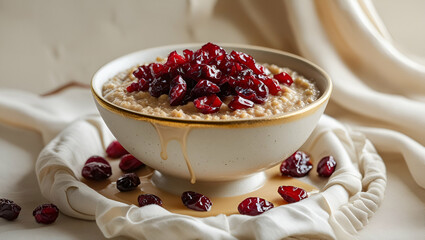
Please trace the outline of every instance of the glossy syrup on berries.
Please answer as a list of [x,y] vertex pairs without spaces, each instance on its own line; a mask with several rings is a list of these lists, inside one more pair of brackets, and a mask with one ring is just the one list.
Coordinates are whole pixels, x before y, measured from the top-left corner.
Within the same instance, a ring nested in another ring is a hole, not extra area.
[[131,154],[127,154],[123,156],[122,156],[120,160],[119,167],[122,171],[127,172],[133,172],[142,167],[146,165]]
[[210,199],[204,195],[202,194],[191,191],[187,191],[183,193],[182,192],[181,199],[182,201],[185,206],[191,209],[198,211],[208,211],[211,209],[212,203]]
[[310,160],[310,156],[306,153],[302,151],[297,151],[289,157],[284,161],[282,163],[280,169],[282,175],[294,177],[302,177],[307,175],[313,167],[313,166]]
[[238,206],[238,210],[240,214],[254,216],[259,215],[273,208],[274,207],[273,203],[270,202],[265,199],[258,197],[251,197],[244,199]]
[[117,189],[121,192],[126,192],[131,191],[137,188],[137,186],[139,186],[141,182],[137,174],[133,173],[127,173],[123,175],[116,181],[116,183]]
[[281,196],[286,202],[291,203],[297,202],[308,197],[308,195],[307,193],[304,189],[292,186],[281,186],[278,188],[278,192]]
[[323,157],[319,162],[317,166],[317,172],[319,176],[324,177],[330,177],[333,173],[335,170],[337,164],[333,156],[325,156],[327,157]]
[[163,204],[161,199],[157,196],[153,194],[142,194],[138,196],[137,200],[140,207],[148,205],[155,204],[161,206]]
[[118,158],[126,154],[128,154],[127,150],[117,141],[116,140],[112,142],[108,145],[108,146],[106,150],[107,156],[113,158]]
[[97,156],[91,156],[86,162],[82,169],[82,175],[85,179],[98,181],[103,180],[109,178],[112,174],[112,170],[110,165],[103,157]]
[[[208,42],[199,49],[194,51],[185,48],[182,55],[174,51],[169,54],[165,63],[153,63],[138,67],[133,73],[134,77],[138,79],[127,87],[127,92],[148,91],[152,97],[159,97],[163,94],[168,94],[169,98],[169,102],[171,106],[176,106],[185,104],[189,101],[193,101],[196,108],[200,112],[206,114],[214,113],[219,111],[221,106],[221,100],[216,97],[217,93],[222,98],[230,96],[234,99],[230,109],[234,110],[254,107],[253,104],[236,104],[236,102],[241,103],[245,103],[250,101],[260,104],[264,103],[267,99],[269,94],[277,95],[281,89],[278,80],[269,75],[265,68],[257,63],[253,57],[245,53],[236,51],[227,52],[219,46]],[[289,82],[285,77],[284,83]],[[284,77],[280,73],[279,78]]]

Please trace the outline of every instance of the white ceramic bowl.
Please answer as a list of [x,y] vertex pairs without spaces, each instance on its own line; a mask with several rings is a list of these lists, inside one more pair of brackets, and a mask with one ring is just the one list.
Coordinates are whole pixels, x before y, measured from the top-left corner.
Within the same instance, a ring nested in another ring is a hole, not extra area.
[[111,61],[96,72],[92,80],[92,92],[99,112],[105,122],[118,141],[131,153],[146,164],[156,170],[152,180],[159,187],[171,192],[178,194],[189,189],[225,196],[243,194],[257,189],[264,183],[265,177],[263,171],[279,163],[298,149],[307,139],[316,125],[325,108],[330,97],[332,86],[331,80],[324,71],[310,62],[297,56],[284,52],[266,48],[250,46],[219,44],[228,51],[232,50],[241,51],[251,55],[260,63],[271,63],[281,66],[289,67],[309,79],[314,81],[321,92],[319,99],[302,109],[282,115],[254,119],[221,121],[191,120],[158,117],[146,115],[111,104],[102,95],[102,85],[116,74],[136,65],[155,61],[156,57],[161,56],[166,57],[173,50],[181,51],[185,49],[200,49],[200,44],[166,46],[138,51]]

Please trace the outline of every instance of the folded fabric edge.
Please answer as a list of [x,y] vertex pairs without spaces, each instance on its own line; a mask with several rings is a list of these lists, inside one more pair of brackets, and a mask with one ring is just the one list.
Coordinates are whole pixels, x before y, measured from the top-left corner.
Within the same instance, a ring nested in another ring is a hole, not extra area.
[[[72,216],[84,219],[92,219],[91,216],[95,216],[98,226],[107,237],[126,236],[134,237],[138,234],[146,234],[146,232],[140,233],[139,224],[133,225],[136,223],[146,223],[150,226],[143,226],[147,232],[153,231],[152,227],[159,225],[162,226],[167,225],[167,221],[163,221],[171,216],[172,221],[168,223],[176,224],[181,220],[184,222],[182,226],[193,228],[197,223],[207,227],[209,233],[213,235],[217,233],[224,239],[233,239],[237,237],[245,236],[242,232],[232,229],[232,226],[242,226],[246,223],[243,229],[256,229],[251,227],[257,221],[255,217],[236,215],[227,217],[225,216],[218,216],[205,219],[201,219],[178,215],[170,213],[164,209],[154,209],[140,208],[113,201],[104,197],[84,184],[78,181],[73,170],[78,164],[69,164],[70,171],[55,172],[55,170],[48,171],[52,175],[47,178],[39,176],[40,184],[43,188],[47,187],[48,191],[44,191],[43,195],[54,202],[61,201],[69,205],[63,209],[68,209],[66,213]],[[99,117],[92,117],[87,119],[81,119],[73,123],[72,125],[57,136],[58,141],[67,141],[83,134],[85,138],[96,143],[96,146],[89,151],[104,152],[104,147],[105,137],[112,137],[104,133],[106,127]],[[54,166],[50,163],[40,164],[44,161],[41,156],[37,162],[37,172],[41,172],[42,166]],[[286,205],[272,210],[270,214],[281,209],[291,208],[298,205]],[[334,239],[332,229],[331,232],[320,234],[325,238]],[[117,221],[121,223],[126,223],[127,226],[120,228],[115,224],[111,225],[111,221]],[[65,155],[68,157],[85,159],[84,154],[75,156],[71,155]],[[82,143],[74,140],[71,145],[66,147],[72,150],[72,146]],[[72,205],[83,202],[87,207],[76,206]],[[56,145],[49,145],[45,148],[55,149]],[[58,159],[62,161],[67,162],[73,159]],[[176,229],[176,231],[183,231],[185,227]],[[60,191],[63,196],[58,196],[57,189]],[[108,212],[110,208],[114,208],[113,212]],[[65,152],[56,150],[57,154]],[[268,217],[269,214],[265,214],[262,218]],[[149,219],[145,219],[148,215],[151,211]],[[61,146],[69,144],[68,141]],[[204,233],[200,229],[198,233]],[[66,137],[69,135],[73,136],[70,138]],[[49,186],[44,186],[47,184],[52,184]],[[134,228],[129,228],[131,224]],[[300,212],[301,216],[305,214]],[[261,234],[257,232],[252,234]],[[324,207],[321,203],[319,206]],[[321,196],[320,192],[317,196]]]
[[[357,232],[364,228],[368,223],[368,219],[372,217],[379,207],[383,200],[387,182],[385,166],[382,159],[378,154],[371,141],[370,141],[359,132],[348,130],[348,132],[353,140],[358,142],[352,144],[356,147],[356,151],[359,155],[359,160],[358,164],[359,170],[362,174],[362,190],[351,196],[348,202],[339,206],[330,204],[329,205],[335,208],[329,220],[330,223],[336,231],[338,238],[345,239],[348,237],[352,238],[356,236]],[[333,202],[338,191],[335,187],[331,187],[323,193],[326,201]]]
[[420,187],[425,188],[425,160],[423,156],[425,156],[425,147],[419,143],[405,135],[401,133],[392,130],[380,128],[362,127],[357,126],[352,128],[364,134],[373,142],[377,149],[381,151],[392,152],[396,152],[401,153],[414,180]]

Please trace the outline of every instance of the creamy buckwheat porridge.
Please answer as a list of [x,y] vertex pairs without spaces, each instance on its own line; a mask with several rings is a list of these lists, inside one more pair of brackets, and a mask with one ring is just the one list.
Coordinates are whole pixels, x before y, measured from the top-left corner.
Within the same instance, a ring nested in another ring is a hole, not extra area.
[[103,85],[103,95],[107,101],[124,108],[145,114],[163,117],[198,120],[223,120],[246,119],[271,116],[298,110],[313,102],[319,97],[320,93],[314,83],[288,68],[278,66],[271,64],[259,64],[249,55],[233,51],[229,55],[220,46],[209,43],[196,51],[184,50],[182,56],[174,51],[166,59],[158,58],[156,63],[132,67],[118,74]]

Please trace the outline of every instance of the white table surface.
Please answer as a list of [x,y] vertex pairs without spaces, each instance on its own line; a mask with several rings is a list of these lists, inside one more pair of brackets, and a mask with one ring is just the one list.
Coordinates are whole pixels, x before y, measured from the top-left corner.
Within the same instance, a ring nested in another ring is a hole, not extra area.
[[[95,70],[106,62],[120,55],[143,48],[168,44],[210,40],[206,37],[199,37],[199,33],[190,33],[184,25],[188,6],[186,1],[118,1],[50,1],[0,0],[0,88],[20,89],[38,94],[46,92],[70,81],[88,83]],[[39,204],[47,201],[41,196],[36,180],[34,169],[34,163],[43,146],[41,136],[36,132],[12,127],[0,122],[0,197],[26,199],[19,203],[23,208],[19,217],[14,223],[0,219],[0,239],[104,239],[94,222],[75,219],[61,214],[55,224],[46,226],[35,223],[31,211]],[[387,166],[388,182],[385,198],[382,205],[370,221],[367,227],[359,233],[359,239],[425,239],[425,190],[415,184],[401,156],[394,154],[386,154],[382,156]],[[398,45],[415,57],[425,59],[425,1],[418,0],[400,1],[373,0],[378,10]],[[226,18],[217,13],[217,19],[210,24],[221,29],[220,36],[210,41],[247,43],[268,46],[260,38],[248,35],[245,31],[235,32],[237,26],[225,24]],[[226,13],[224,2],[218,1],[218,12]],[[135,28],[143,30],[136,33]],[[147,33],[156,33],[153,37]],[[93,104],[89,97],[87,101]]]

